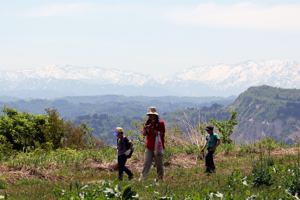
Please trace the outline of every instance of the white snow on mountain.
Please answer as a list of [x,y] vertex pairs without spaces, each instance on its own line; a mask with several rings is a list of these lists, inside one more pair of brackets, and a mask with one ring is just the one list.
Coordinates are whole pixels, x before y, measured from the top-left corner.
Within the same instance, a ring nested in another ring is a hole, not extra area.
[[196,67],[188,69],[176,75],[177,80],[180,80],[181,82],[192,81],[200,83],[204,83],[216,89],[226,90],[232,88],[242,88],[244,89],[248,87],[266,84],[268,85],[286,88],[300,88],[300,66],[297,62],[285,60],[274,60],[270,61],[266,61],[260,62],[249,61],[242,63],[231,65],[222,64],[216,65]]
[[75,80],[97,82],[105,84],[133,85],[141,86],[150,80],[149,76],[139,74],[130,72],[126,72],[116,69],[110,69],[95,67],[88,67],[66,66],[48,66],[46,67],[20,71],[14,72],[10,71],[6,72],[0,72],[0,77],[2,80],[15,81],[22,81],[28,79],[45,80],[49,79],[58,80]]
[[[10,92],[27,90],[39,92],[42,91],[52,91],[54,95],[57,90],[68,95],[70,90],[70,95],[75,94],[79,94],[83,91],[87,94],[92,94],[99,91],[99,95],[109,92],[111,88],[125,95],[130,94],[141,95],[149,92],[154,94],[159,93],[165,95],[190,95],[194,96],[206,94],[206,95],[213,95],[223,96],[236,95],[241,92],[252,86],[267,85],[285,88],[300,88],[300,64],[294,61],[284,60],[272,60],[259,62],[249,61],[237,64],[222,64],[194,67],[185,70],[172,77],[152,77],[148,75],[114,69],[94,67],[60,66],[55,66],[41,67],[32,69],[13,71],[4,70],[0,71],[0,95],[10,95]],[[101,85],[102,91],[99,89]]]

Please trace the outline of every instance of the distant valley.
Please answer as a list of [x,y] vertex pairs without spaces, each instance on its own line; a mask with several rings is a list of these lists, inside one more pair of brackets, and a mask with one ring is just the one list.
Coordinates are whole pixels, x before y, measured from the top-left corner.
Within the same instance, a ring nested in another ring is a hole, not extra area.
[[111,133],[115,126],[122,126],[128,130],[136,128],[131,124],[135,121],[144,121],[147,107],[153,105],[157,106],[162,118],[166,120],[169,128],[176,123],[179,124],[185,114],[191,123],[195,124],[200,121],[207,122],[213,118],[220,120],[228,118],[231,110],[237,111],[239,124],[236,128],[232,137],[236,143],[252,143],[264,137],[271,137],[278,141],[290,144],[297,142],[300,136],[300,90],[296,89],[284,89],[267,86],[259,86],[257,87],[251,87],[237,97],[221,98],[223,97],[179,97],[171,96],[165,97],[125,96],[115,95],[67,97],[49,100],[41,99],[22,100],[13,98],[6,97],[0,99],[0,105],[12,107],[22,111],[37,113],[43,113],[45,108],[55,108],[60,112],[62,117],[73,121],[77,124],[84,122],[90,125],[94,130],[94,134],[103,139],[108,143],[112,143]]

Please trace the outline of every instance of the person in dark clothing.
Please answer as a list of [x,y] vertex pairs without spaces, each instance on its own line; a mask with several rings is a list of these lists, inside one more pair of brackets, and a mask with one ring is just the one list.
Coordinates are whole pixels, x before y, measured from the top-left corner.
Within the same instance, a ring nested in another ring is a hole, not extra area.
[[123,175],[124,171],[128,176],[129,181],[130,180],[133,178],[133,174],[130,169],[129,169],[124,165],[126,165],[127,157],[130,151],[131,145],[133,144],[131,144],[126,136],[124,136],[123,129],[124,128],[118,127],[117,126],[115,133],[115,134],[117,137],[117,141],[118,159],[118,173],[119,171],[118,177],[120,181],[123,180]]
[[206,171],[207,173],[211,173],[215,172],[215,166],[213,158],[214,157],[214,153],[217,147],[220,143],[220,138],[218,134],[216,133],[214,133],[214,127],[212,126],[207,126],[205,130],[206,130],[209,135],[208,135],[206,139],[207,139],[207,144],[206,142],[207,149],[207,153],[205,157],[205,161]]

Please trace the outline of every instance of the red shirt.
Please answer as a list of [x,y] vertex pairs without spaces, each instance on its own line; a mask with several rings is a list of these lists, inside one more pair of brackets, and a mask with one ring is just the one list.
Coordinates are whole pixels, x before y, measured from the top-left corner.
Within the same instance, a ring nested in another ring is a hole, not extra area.
[[145,145],[147,149],[155,151],[154,150],[155,142],[155,138],[158,133],[159,130],[163,147],[164,148],[165,148],[164,144],[165,128],[165,124],[163,120],[160,120],[158,124],[151,124],[144,126],[143,133],[144,136],[146,136],[146,140]]

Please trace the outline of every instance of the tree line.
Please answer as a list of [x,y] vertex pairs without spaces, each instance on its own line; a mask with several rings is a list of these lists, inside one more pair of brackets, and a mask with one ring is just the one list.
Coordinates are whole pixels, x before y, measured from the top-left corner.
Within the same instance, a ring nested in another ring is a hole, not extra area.
[[0,115],[0,151],[8,153],[14,151],[26,151],[37,148],[50,149],[54,149],[66,147],[79,149],[91,147],[102,144],[101,142],[91,135],[92,130],[85,124],[76,125],[70,121],[67,121],[61,118],[57,110],[53,109],[46,109],[44,114],[32,114],[25,112],[21,112],[11,108],[4,107]]

